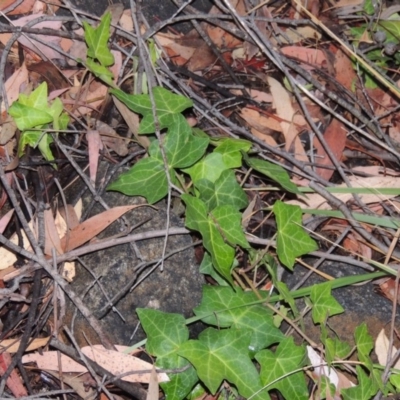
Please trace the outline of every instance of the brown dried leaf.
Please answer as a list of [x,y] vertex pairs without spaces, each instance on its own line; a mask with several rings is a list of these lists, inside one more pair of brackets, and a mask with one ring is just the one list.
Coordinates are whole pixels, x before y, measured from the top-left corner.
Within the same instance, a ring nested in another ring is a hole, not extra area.
[[292,105],[289,94],[286,90],[278,81],[271,77],[267,77],[267,79],[274,102],[277,116],[281,119],[280,125],[286,142],[285,145],[285,150],[289,152],[294,153],[294,157],[298,160],[308,162],[308,158],[298,135],[299,133],[294,121],[295,111]]
[[[6,382],[8,387],[12,393],[16,398],[27,396],[28,394],[16,369],[14,368]],[[3,376],[11,362],[11,355],[7,352],[3,352],[0,356],[0,376]]]
[[[10,353],[15,353],[17,352],[20,345],[20,340],[10,339],[6,339],[1,341],[0,342],[0,350],[3,351],[5,350]],[[32,340],[30,338],[29,345],[26,349],[26,351],[30,351],[37,350],[38,348],[46,346],[48,342],[50,339],[50,337],[46,337],[42,338],[36,338]]]
[[[132,374],[120,378],[129,382],[134,382],[149,383],[150,379],[150,372],[146,373],[134,373],[134,371],[152,370],[153,365],[140,359],[127,354],[123,353],[127,348],[126,346],[116,346],[118,351],[106,350],[102,345],[85,346],[81,350],[83,354],[117,376],[132,371]],[[22,358],[22,363],[37,362],[38,368],[59,371],[58,356],[57,351],[48,351],[41,354],[37,353],[29,354],[25,354]],[[83,373],[87,372],[86,368],[63,354],[61,356],[61,368],[63,372],[70,372]],[[164,373],[158,373],[158,382],[165,382],[169,381],[168,376]]]
[[[324,138],[332,153],[338,161],[340,161],[346,144],[347,132],[342,122],[336,119],[332,119],[324,134]],[[334,166],[331,160],[318,138],[314,136],[314,141],[313,145],[316,150],[315,163],[327,166]],[[327,180],[331,178],[335,170],[333,169],[328,169],[321,167],[317,167],[315,170],[318,175]]]
[[99,157],[99,153],[103,148],[103,144],[99,132],[96,130],[88,130],[86,134],[86,138],[88,143],[89,169],[90,180],[94,188],[95,187],[96,179],[98,164]]
[[65,252],[70,251],[84,244],[92,239],[124,214],[129,211],[141,206],[143,205],[131,205],[129,206],[122,206],[113,208],[105,211],[92,217],[80,224],[69,232],[69,239],[67,245],[67,234],[61,240],[61,245]]
[[56,251],[56,254],[59,255],[63,254],[63,250],[61,245],[59,233],[57,230],[53,214],[51,209],[45,209],[44,212],[45,236],[45,242],[44,253],[49,256],[52,256],[52,251],[53,247]]

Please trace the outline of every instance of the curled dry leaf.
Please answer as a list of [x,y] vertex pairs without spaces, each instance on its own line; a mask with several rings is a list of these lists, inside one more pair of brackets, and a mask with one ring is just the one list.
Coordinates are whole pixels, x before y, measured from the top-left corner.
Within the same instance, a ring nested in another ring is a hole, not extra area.
[[[132,372],[132,374],[121,377],[121,379],[129,382],[133,382],[149,383],[151,372],[153,365],[123,352],[128,348],[124,346],[116,346],[118,351],[108,350],[100,345],[86,346],[81,349],[82,353],[112,373],[117,376]],[[37,353],[27,354],[22,357],[22,363],[36,362],[39,369],[59,370],[58,355],[56,351],[48,351],[41,354]],[[70,372],[83,373],[87,372],[86,368],[65,355],[61,355],[61,370],[64,372]],[[166,382],[170,380],[165,373],[157,373],[158,382]],[[146,372],[135,373],[135,371],[148,371]]]
[[91,184],[95,187],[96,179],[98,164],[99,157],[99,153],[103,148],[103,144],[98,130],[88,130],[86,133],[86,137],[88,145],[89,165],[89,172]]
[[277,116],[281,119],[280,124],[282,132],[285,138],[285,150],[291,153],[293,153],[295,158],[301,161],[307,162],[309,161],[303,146],[298,135],[299,133],[294,120],[295,115],[295,111],[292,105],[289,94],[280,82],[271,77],[267,77],[268,82],[271,94],[273,97],[273,103],[276,109]]
[[[389,348],[389,340],[385,333],[383,328],[378,335],[375,341],[375,345],[374,350],[377,356],[379,364],[386,367],[389,357],[389,361],[394,356],[397,351],[396,347]],[[400,360],[398,360],[395,365],[392,366],[393,368],[400,369]]]

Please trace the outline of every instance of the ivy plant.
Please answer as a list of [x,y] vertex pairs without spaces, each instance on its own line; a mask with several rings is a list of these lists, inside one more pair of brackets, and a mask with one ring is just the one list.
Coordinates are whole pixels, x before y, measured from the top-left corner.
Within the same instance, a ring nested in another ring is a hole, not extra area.
[[[142,117],[138,133],[152,135],[158,130],[162,131],[161,142],[153,139],[147,156],[136,162],[131,169],[109,185],[108,190],[145,197],[150,204],[160,201],[168,194],[170,182],[181,192],[181,199],[185,206],[185,223],[188,228],[201,234],[206,252],[200,270],[212,276],[219,285],[204,286],[201,304],[193,310],[196,317],[186,321],[181,315],[149,309],[138,309],[137,313],[147,336],[146,351],[156,358],[156,367],[177,371],[169,374],[170,381],[160,384],[167,400],[178,400],[199,398],[203,390],[215,395],[227,381],[236,395],[257,400],[270,399],[271,394],[277,391],[286,399],[307,400],[309,396],[305,371],[312,367],[304,345],[296,345],[292,337],[285,337],[280,329],[283,319],[299,317],[295,298],[304,297],[311,306],[313,322],[321,327],[321,338],[327,363],[331,365],[339,360],[344,360],[351,354],[350,347],[335,337],[330,337],[325,325],[330,316],[342,313],[343,309],[330,292],[334,288],[382,276],[382,272],[344,278],[291,292],[278,278],[275,255],[251,248],[242,226],[243,211],[248,206],[248,197],[237,179],[236,168],[252,169],[281,187],[282,191],[298,195],[302,192],[291,182],[287,172],[279,166],[251,155],[252,144],[248,141],[229,138],[214,139],[199,129],[191,127],[183,114],[193,106],[193,102],[162,87],[152,88],[152,97],[148,94],[133,95],[125,93],[116,86],[109,68],[115,60],[108,48],[111,16],[107,13],[96,28],[84,22],[87,57],[84,63],[90,72],[111,87],[110,93]],[[19,152],[27,145],[38,146],[46,159],[51,159],[51,136],[44,132],[46,128],[64,129],[69,122],[58,99],[49,104],[47,97],[47,87],[43,84],[28,96],[22,94],[9,110],[22,134]],[[278,201],[271,207],[277,222],[276,253],[278,260],[289,269],[293,269],[296,258],[315,250],[318,244],[302,229],[302,209]],[[358,361],[356,371],[358,382],[356,386],[340,391],[344,399],[369,400],[380,390],[386,395],[395,392],[400,386],[398,375],[392,375],[389,383],[383,385],[380,376],[381,370],[371,362],[370,354],[374,344],[364,324],[354,332]],[[244,291],[233,284],[232,269],[237,263],[235,257],[239,249],[268,270],[276,291],[273,295],[262,291]],[[336,387],[323,376],[315,379],[322,397],[334,398]],[[208,326],[196,339],[189,339],[188,324],[200,320]]]
[[63,110],[63,105],[60,99],[57,98],[51,102],[48,101],[48,92],[47,83],[44,82],[28,95],[21,93],[17,101],[13,102],[9,109],[9,114],[13,117],[17,127],[21,132],[21,137],[19,142],[18,155],[21,156],[24,152],[25,147],[28,145],[33,148],[38,148],[43,156],[47,161],[53,161],[54,157],[50,148],[53,139],[51,135],[48,131],[51,130],[56,132],[67,128],[69,121],[69,117]]

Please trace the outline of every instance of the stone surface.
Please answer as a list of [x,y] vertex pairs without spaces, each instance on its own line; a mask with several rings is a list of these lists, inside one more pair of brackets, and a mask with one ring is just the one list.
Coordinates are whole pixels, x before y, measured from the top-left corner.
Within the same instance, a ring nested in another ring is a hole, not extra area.
[[[176,12],[178,8],[172,0],[147,0],[142,3],[142,11],[148,22],[151,25],[158,22],[166,20],[172,16]],[[99,16],[103,14],[103,13],[110,4],[108,0],[71,0],[71,4],[76,8],[81,10],[87,13]],[[190,5],[203,12],[207,13],[211,6],[211,0],[193,0]],[[191,23],[182,23],[173,26],[176,29],[186,32],[192,28]],[[124,5],[125,9],[130,8],[130,0],[123,0],[119,2]]]
[[[77,265],[77,276],[72,284],[73,289],[82,297],[84,302],[101,321],[106,330],[115,338],[117,344],[133,344],[144,338],[144,333],[140,327],[132,337],[138,322],[135,311],[136,307],[150,307],[164,311],[182,313],[187,317],[192,315],[191,310],[200,303],[203,277],[198,271],[199,267],[195,263],[191,237],[187,235],[173,236],[168,237],[167,253],[189,246],[189,248],[178,252],[165,260],[163,272],[158,266],[153,272],[151,265],[142,270],[138,267],[145,262],[157,260],[161,257],[164,239],[159,238],[121,245],[93,253],[82,257],[84,266]],[[126,220],[132,226],[143,223],[140,227],[131,233],[165,229],[167,217],[165,202],[155,205],[159,210],[149,207],[139,207],[125,214]],[[116,192],[109,192],[101,196],[110,207],[122,205],[146,203],[142,198],[125,196]],[[91,331],[86,321],[81,316],[76,320],[74,334],[80,343],[86,344],[82,332],[86,333],[92,341],[98,342],[98,338]],[[101,310],[107,303],[105,292],[110,299],[122,291],[125,286],[131,287],[135,284],[137,286],[114,305],[117,311],[110,310],[104,316]],[[98,236],[102,238],[119,234],[126,229],[124,223],[119,219]],[[183,226],[183,221],[171,212],[170,217],[170,226]],[[91,215],[101,212],[103,208],[98,205],[93,208]],[[70,324],[72,315],[72,306],[69,305],[67,323]],[[85,196],[86,207],[89,201]]]

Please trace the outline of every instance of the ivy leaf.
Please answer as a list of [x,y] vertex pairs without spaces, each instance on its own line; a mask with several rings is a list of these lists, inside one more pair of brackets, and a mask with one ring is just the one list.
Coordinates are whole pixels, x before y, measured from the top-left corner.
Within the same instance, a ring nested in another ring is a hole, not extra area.
[[302,213],[300,207],[286,204],[280,201],[276,201],[273,207],[276,219],[278,231],[277,242],[277,251],[280,261],[289,268],[292,269],[295,262],[296,257],[306,254],[317,249],[318,248],[317,243],[302,229]]
[[236,208],[230,205],[225,205],[215,208],[210,214],[210,218],[220,229],[220,233],[229,244],[233,247],[238,245],[244,248],[249,248],[250,246],[243,232],[241,222],[242,218],[242,214],[236,210]]
[[357,364],[356,368],[358,380],[358,385],[354,387],[342,389],[340,394],[343,396],[343,400],[368,400],[372,398],[376,394],[376,390],[374,390],[373,384],[372,380],[368,377],[362,367]]
[[200,232],[203,238],[203,245],[210,254],[215,268],[225,279],[232,283],[231,270],[233,264],[235,251],[233,247],[225,243],[224,239],[221,234],[214,221],[208,217],[206,204],[200,199],[185,194],[180,197],[186,204],[186,226],[189,228]]
[[[166,128],[173,123],[173,119],[172,115],[180,113],[193,105],[193,102],[189,99],[183,96],[174,94],[162,87],[153,87],[153,93],[157,118],[160,125],[160,129]],[[155,128],[152,105],[149,94],[135,95],[129,95],[120,90],[112,89],[109,91],[114,95],[128,107],[133,111],[142,114],[143,118],[138,129],[140,134],[155,133]]]
[[107,12],[102,18],[99,24],[95,29],[90,24],[83,20],[83,25],[85,32],[85,40],[88,47],[87,52],[87,56],[100,62],[105,68],[114,64],[114,57],[108,47],[108,42],[110,35],[111,13]]
[[371,370],[373,366],[369,355],[374,347],[374,340],[368,332],[367,324],[363,323],[357,327],[354,334],[358,353],[358,359],[365,364],[365,366]]
[[277,347],[275,352],[268,350],[261,350],[255,357],[261,366],[260,378],[263,386],[267,386],[268,390],[275,389],[279,390],[285,399],[298,400],[308,400],[309,396],[307,387],[303,371],[294,372],[303,366],[306,359],[305,350],[303,346],[298,346],[294,345],[293,336],[282,340]]
[[190,340],[182,345],[179,354],[189,360],[195,367],[201,381],[205,384],[212,394],[215,394],[218,389],[225,379],[236,387],[240,395],[246,398],[251,398],[255,400],[270,399],[267,393],[256,393],[262,388],[257,371],[248,354],[249,338],[249,332],[245,330],[228,329],[222,330],[217,330],[212,328],[208,328],[199,335],[199,340]]
[[249,350],[256,352],[275,343],[279,343],[284,337],[283,333],[274,325],[273,316],[270,310],[260,304],[254,304],[259,298],[252,292],[244,292],[237,287],[234,291],[231,287],[209,286],[203,286],[203,293],[202,300],[199,306],[194,309],[196,316],[201,317],[204,323],[222,328],[233,328],[242,330],[248,330],[250,339]]
[[334,336],[334,339],[330,338],[326,338],[324,342],[325,348],[325,359],[328,364],[332,363],[336,358],[343,359],[350,354],[351,348],[349,344],[345,342],[338,340],[340,339]]
[[[164,147],[169,165],[174,168],[186,168],[192,165],[203,156],[209,143],[209,139],[207,138],[195,137],[192,133],[192,129],[184,117],[180,114],[173,114],[171,118],[172,123],[168,128],[168,132],[164,141]],[[161,160],[162,160],[162,157],[159,145],[151,155]]]
[[205,157],[204,159],[194,165],[190,168],[184,170],[185,173],[189,174],[194,184],[197,184],[198,180],[205,179],[213,183],[217,180],[223,171],[230,169],[225,165],[222,154],[214,152]]
[[209,210],[212,210],[221,205],[230,205],[238,210],[242,209],[248,205],[248,199],[244,191],[238,183],[236,179],[235,174],[232,170],[228,169],[223,171],[214,183],[207,179],[202,179],[196,182],[195,186],[199,191],[200,197],[207,205]]
[[85,65],[94,75],[105,83],[112,87],[116,86],[113,80],[114,77],[112,72],[107,67],[96,62],[89,58],[87,58]]
[[[188,361],[182,357],[178,355],[181,344],[187,341],[189,337],[189,332],[186,326],[184,317],[180,314],[166,313],[158,310],[137,308],[136,310],[144,330],[147,336],[146,350],[152,355],[157,357],[156,366],[163,369],[180,369],[188,365]],[[192,366],[190,368],[177,374],[168,375],[171,381],[159,384],[164,392],[167,399],[181,400],[187,396],[198,380],[196,372]]]
[[311,289],[310,298],[313,304],[312,313],[312,318],[314,323],[324,324],[327,318],[331,316],[339,314],[344,312],[343,308],[336,300],[331,294],[331,282],[327,282],[319,285],[313,285]]
[[120,175],[117,180],[108,186],[107,190],[117,191],[130,196],[138,195],[145,197],[150,204],[155,203],[165,197],[168,192],[168,183],[164,163],[157,159],[150,157],[148,158],[144,158],[139,161],[128,171]]
[[213,152],[221,153],[223,158],[224,163],[227,167],[232,169],[241,167],[242,163],[242,155],[241,151],[246,152],[246,153],[251,149],[252,143],[246,140],[240,139],[227,138],[223,138],[217,142],[217,147]]
[[24,131],[21,136],[20,139],[18,147],[18,156],[21,157],[24,153],[25,147],[28,145],[33,148],[36,148],[40,139],[42,136],[42,132],[38,131]]
[[50,148],[50,144],[54,142],[50,134],[44,134],[40,140],[39,139],[38,147],[41,153],[47,161],[53,161],[54,157],[52,153]]
[[46,111],[38,109],[22,104],[18,101],[13,103],[9,109],[9,114],[13,117],[16,124],[19,130],[23,131],[37,127],[39,127],[45,124],[52,122],[53,118],[51,114]]
[[267,161],[255,158],[248,157],[248,154],[242,153],[244,159],[248,166],[268,177],[272,180],[280,185],[284,189],[291,193],[297,194],[301,194],[296,185],[290,181],[289,175],[283,168],[278,165],[271,163]]
[[48,89],[47,84],[48,83],[44,82],[38,86],[35,90],[31,92],[29,96],[21,93],[18,99],[18,103],[22,104],[26,106],[45,111],[48,106],[48,98],[47,100],[48,93]]
[[204,275],[209,275],[216,281],[219,286],[229,286],[229,283],[218,274],[214,268],[212,263],[212,259],[209,253],[205,252],[200,266],[199,268],[199,272]]

